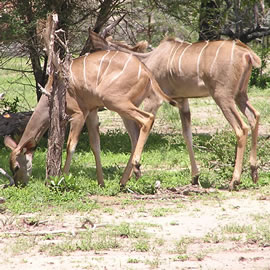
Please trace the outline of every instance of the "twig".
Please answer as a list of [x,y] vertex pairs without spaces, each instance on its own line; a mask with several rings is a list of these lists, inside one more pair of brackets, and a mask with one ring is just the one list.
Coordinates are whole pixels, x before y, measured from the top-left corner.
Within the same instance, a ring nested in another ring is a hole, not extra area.
[[57,40],[64,49],[68,55],[69,53],[69,49],[67,45],[67,42],[65,37],[64,35],[65,41],[64,43],[57,34],[58,32],[66,34],[65,33],[62,29],[60,29],[55,31],[55,36]]
[[41,93],[48,97],[50,97],[51,96],[49,92],[43,87],[38,83],[39,91],[40,89]]
[[100,35],[101,37],[106,38],[111,29],[112,29],[122,21],[126,15],[125,13],[123,16],[119,18],[111,24],[104,29]]
[[0,169],[0,174],[1,174],[8,178],[10,182],[10,186],[15,185],[15,183],[14,179],[1,168]]

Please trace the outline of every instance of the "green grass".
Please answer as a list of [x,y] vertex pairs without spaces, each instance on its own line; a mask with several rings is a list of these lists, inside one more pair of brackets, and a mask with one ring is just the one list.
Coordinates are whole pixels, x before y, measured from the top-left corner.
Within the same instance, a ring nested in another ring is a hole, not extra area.
[[[124,167],[128,160],[130,148],[127,135],[120,130],[101,135],[101,143],[102,147],[101,158],[104,170],[104,175],[106,187],[102,189],[97,184],[94,158],[89,149],[87,134],[82,135],[71,165],[71,175],[64,177],[59,185],[56,178],[55,185],[50,187],[45,186],[46,140],[43,138],[37,149],[34,157],[32,178],[26,188],[9,187],[0,191],[0,196],[7,198],[6,205],[12,212],[19,213],[40,211],[57,205],[71,211],[76,210],[88,211],[94,203],[91,199],[92,194],[115,196],[122,192],[132,191],[141,194],[154,194],[156,190],[155,184],[157,180],[161,182],[161,188],[182,186],[190,183],[189,158],[181,135],[173,135],[151,134],[142,156],[142,177],[137,181],[133,178],[129,181],[125,190],[121,191],[119,183]],[[226,131],[212,135],[194,135],[195,154],[201,166],[201,173],[200,180],[203,187],[227,188],[232,175],[234,160],[235,139],[233,133]],[[245,157],[243,172],[239,189],[254,188],[260,186],[269,185],[269,172],[268,172],[270,141],[263,137],[259,137],[258,155],[262,165],[258,184],[253,183],[250,176],[248,158],[248,153]],[[1,138],[0,145],[0,163],[2,168],[9,172],[8,162],[9,152],[5,147]],[[0,176],[0,184],[7,183],[7,179]],[[152,215],[163,215],[167,213],[158,211]]]
[[[35,87],[35,83],[33,74],[31,71],[31,64],[28,58],[22,57],[15,57],[11,58],[0,58],[0,93],[6,93],[5,101],[12,103],[17,96],[19,100],[18,111],[28,111],[36,106]],[[0,105],[0,112],[1,110],[1,103]],[[26,71],[24,72],[18,72],[20,71]]]

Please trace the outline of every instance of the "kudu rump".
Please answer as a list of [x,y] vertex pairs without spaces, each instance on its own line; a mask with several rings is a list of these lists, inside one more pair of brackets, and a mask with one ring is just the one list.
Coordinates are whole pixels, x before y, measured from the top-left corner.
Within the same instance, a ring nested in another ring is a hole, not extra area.
[[[176,101],[179,111],[182,124],[183,135],[188,148],[191,165],[192,183],[197,185],[198,181],[199,171],[195,159],[192,144],[191,119],[188,98],[197,98],[211,96],[220,108],[235,132],[237,139],[237,144],[235,164],[233,175],[229,188],[233,189],[235,185],[240,183],[243,159],[248,133],[248,127],[242,119],[235,105],[237,105],[241,112],[246,116],[252,131],[252,141],[250,157],[251,173],[253,181],[257,182],[258,178],[257,169],[257,156],[256,151],[259,121],[259,113],[253,108],[248,99],[247,92],[248,83],[251,73],[252,67],[260,67],[261,61],[259,57],[247,46],[238,40],[228,41],[209,41],[193,43],[188,43],[174,39],[166,39],[161,42],[159,46],[149,53],[135,53],[124,48],[117,44],[108,42],[93,32],[90,33],[94,46],[99,49],[115,49],[134,54],[148,67],[164,92]],[[155,114],[161,105],[162,101],[155,93],[151,93],[149,97],[145,100],[144,110]],[[137,133],[137,127],[130,123],[130,132],[135,137]]]
[[[138,178],[140,175],[139,163],[142,151],[154,121],[154,115],[150,113],[138,109],[138,106],[151,90],[163,99],[175,106],[175,102],[164,94],[148,69],[133,55],[117,51],[100,51],[92,54],[83,56],[73,60],[70,66],[70,71],[69,86],[66,99],[67,103],[67,112],[71,117],[70,131],[67,146],[67,157],[63,172],[68,173],[70,167],[71,157],[75,150],[82,127],[86,121],[88,129],[90,142],[96,161],[97,176],[99,185],[104,186],[103,174],[100,159],[100,148],[99,127],[97,112],[99,107],[105,107],[118,113],[122,118],[125,124],[129,121],[137,127],[136,141],[132,140],[132,150],[130,158],[122,176],[121,183],[125,184],[130,177],[133,170]],[[32,158],[36,144],[47,129],[49,122],[49,111],[48,100],[46,96],[42,96],[26,128],[18,145],[9,137],[5,137],[5,145],[12,149],[10,160],[10,165],[14,178],[16,184],[20,183],[27,184],[32,168]]]

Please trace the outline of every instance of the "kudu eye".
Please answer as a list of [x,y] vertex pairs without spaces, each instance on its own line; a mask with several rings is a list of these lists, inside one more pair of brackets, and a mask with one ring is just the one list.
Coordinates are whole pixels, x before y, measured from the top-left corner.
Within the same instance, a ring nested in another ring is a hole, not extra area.
[[19,166],[17,166],[19,165],[15,166],[14,171],[15,174],[19,169]]

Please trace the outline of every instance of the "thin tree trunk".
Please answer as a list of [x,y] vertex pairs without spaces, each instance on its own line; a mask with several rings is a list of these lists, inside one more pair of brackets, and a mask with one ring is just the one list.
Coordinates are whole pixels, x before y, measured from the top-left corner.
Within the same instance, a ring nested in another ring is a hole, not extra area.
[[200,14],[199,21],[199,40],[215,40],[220,39],[220,28],[219,30],[220,24],[220,15],[221,17],[219,10],[218,1],[210,0],[201,0]]
[[50,121],[48,147],[47,157],[46,176],[47,179],[61,175],[62,151],[64,142],[67,119],[65,111],[66,107],[66,92],[68,87],[69,67],[71,57],[67,52],[65,59],[61,60],[59,57],[59,51],[55,53],[55,42],[54,37],[58,22],[58,17],[56,13],[48,16],[46,27],[46,32],[44,35],[45,44],[48,55],[48,69],[47,69],[49,77],[48,83],[52,83],[52,89],[50,99],[50,109],[49,107]]

